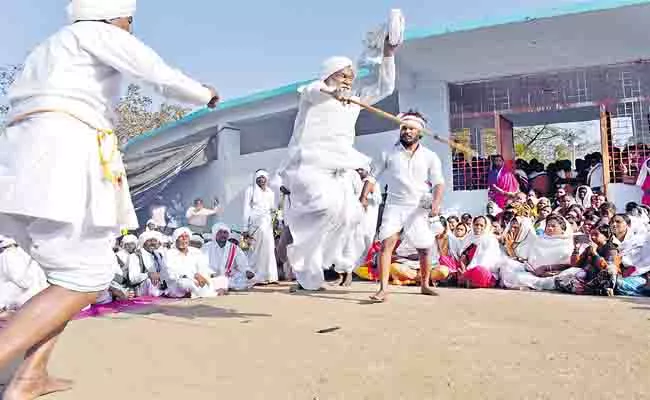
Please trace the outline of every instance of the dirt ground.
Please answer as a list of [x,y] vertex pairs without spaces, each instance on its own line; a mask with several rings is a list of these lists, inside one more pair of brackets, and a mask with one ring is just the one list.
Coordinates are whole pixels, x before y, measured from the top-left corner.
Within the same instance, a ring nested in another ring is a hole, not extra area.
[[[440,297],[430,298],[415,295],[416,288],[397,288],[387,304],[369,305],[365,301],[375,286],[356,282],[351,290],[336,290],[310,295],[290,295],[286,286],[274,287],[203,301],[190,301],[153,307],[137,313],[74,322],[67,330],[53,359],[52,374],[77,380],[75,391],[48,397],[55,400],[177,399],[293,399],[306,400],[375,399],[650,399],[650,299],[602,298],[512,291],[439,289]],[[327,333],[317,332],[329,328],[341,328]]]

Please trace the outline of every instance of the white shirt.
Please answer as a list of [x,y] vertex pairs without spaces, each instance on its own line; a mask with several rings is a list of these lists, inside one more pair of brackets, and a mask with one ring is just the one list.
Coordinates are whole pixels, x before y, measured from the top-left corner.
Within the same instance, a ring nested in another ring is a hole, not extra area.
[[244,201],[243,227],[247,228],[259,218],[262,217],[271,217],[271,213],[275,206],[275,194],[268,186],[264,191],[256,184],[255,184],[248,187],[245,192]]
[[159,206],[152,207],[151,212],[151,219],[155,224],[158,227],[163,227],[167,226],[166,215],[167,208],[163,205],[159,205]]
[[187,254],[181,252],[176,248],[169,250],[166,257],[166,267],[163,274],[165,280],[177,281],[183,277],[193,279],[195,274],[199,273],[205,278],[209,278],[210,272],[208,265],[208,259],[200,250],[190,247],[189,246]]
[[47,286],[45,274],[40,267],[25,251],[18,247],[11,247],[4,250],[0,255],[0,310],[4,308],[14,309],[19,307]]
[[227,242],[223,248],[219,246],[217,242],[213,241],[204,246],[203,250],[208,258],[209,268],[213,273],[219,276],[224,276],[226,272],[227,261],[230,254],[231,248],[235,247],[235,258],[232,267],[232,272],[245,272],[249,270],[249,266],[248,259],[241,249],[231,242]]
[[114,100],[119,98],[122,74],[127,75],[149,84],[163,96],[194,104],[207,104],[211,98],[210,90],[168,65],[150,48],[129,33],[115,26],[100,22],[79,22],[64,27],[33,50],[24,63],[24,69],[12,87],[8,96],[12,107],[8,120],[27,112],[39,109],[65,110],[100,128],[111,128],[114,112]]
[[188,221],[188,224],[195,226],[203,227],[207,226],[208,222],[208,217],[217,214],[220,210],[216,210],[204,208],[198,209],[194,207],[190,207],[186,213],[186,217]]
[[599,188],[603,186],[603,167],[602,163],[600,163],[590,169],[587,179],[588,183],[591,188]]
[[[321,91],[325,90],[332,91],[323,81],[316,81],[300,89],[299,111],[295,121],[292,137],[289,146],[290,154],[284,164],[289,164],[293,161],[299,161],[303,164],[314,165],[319,168],[330,169],[352,169],[361,168],[369,163],[368,158],[353,148],[354,141],[356,136],[355,127],[361,108],[354,104],[344,104]],[[353,87],[353,98],[368,104],[375,104],[393,93],[395,88],[395,62],[394,57],[385,57],[379,70],[378,81],[371,84],[364,83],[359,87]]]
[[382,185],[388,185],[388,192],[387,203],[402,205],[419,205],[424,196],[429,193],[430,188],[427,182],[430,182],[433,187],[444,184],[441,162],[438,156],[420,143],[416,150],[412,154],[404,148],[401,143],[397,143],[390,151],[382,153],[380,159],[375,161],[372,168],[372,176],[377,179],[381,178]]

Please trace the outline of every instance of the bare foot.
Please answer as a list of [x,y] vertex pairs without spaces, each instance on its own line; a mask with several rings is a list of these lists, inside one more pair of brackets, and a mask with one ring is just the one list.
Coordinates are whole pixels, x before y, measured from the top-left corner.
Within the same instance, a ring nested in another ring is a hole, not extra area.
[[296,285],[292,285],[289,290],[291,294],[292,293],[295,293],[300,291],[304,291],[305,289],[299,284],[294,284]]
[[5,392],[3,400],[33,400],[52,393],[67,391],[72,389],[73,383],[72,381],[64,379],[60,379],[47,376],[42,378],[28,378],[14,377]]
[[427,286],[422,286],[421,289],[421,294],[429,296],[438,296],[438,293],[434,291],[431,287]]
[[341,283],[340,286],[345,287],[350,287],[352,286],[353,278],[353,274],[351,273],[347,273],[346,272],[345,277]]
[[370,300],[377,303],[382,303],[386,301],[387,299],[387,295],[388,295],[384,290],[380,290],[374,295],[370,296]]

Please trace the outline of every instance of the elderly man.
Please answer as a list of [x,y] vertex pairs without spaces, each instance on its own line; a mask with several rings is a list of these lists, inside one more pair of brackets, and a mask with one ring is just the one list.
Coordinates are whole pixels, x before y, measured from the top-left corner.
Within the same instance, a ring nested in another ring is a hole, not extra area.
[[164,261],[162,256],[158,251],[161,246],[161,240],[162,234],[154,231],[149,231],[141,234],[139,241],[139,249],[129,256],[128,269],[128,279],[138,297],[159,297],[163,295],[164,291],[164,286],[161,277],[161,273],[164,267]]
[[221,283],[219,283],[219,289],[239,291],[250,289],[253,284],[252,280],[256,275],[249,270],[248,259],[238,245],[229,241],[231,232],[229,227],[224,224],[217,224],[212,227],[213,237],[213,241],[205,245],[203,250],[208,257],[210,270],[212,271],[211,278],[215,279],[222,278]]
[[137,223],[116,138],[112,131],[113,111],[122,86],[121,78],[124,74],[148,83],[164,96],[199,105],[216,106],[218,98],[215,92],[167,65],[157,54],[130,33],[137,0],[72,0],[68,8],[71,24],[60,30],[34,49],[24,63],[24,69],[12,87],[8,96],[11,107],[6,131],[0,137],[0,223],[0,233],[12,237],[41,265],[51,285],[21,309],[6,328],[0,331],[0,369],[21,353],[27,352],[28,356],[5,392],[5,399],[36,398],[47,393],[69,389],[69,383],[49,377],[46,368],[55,342],[69,320],[96,299],[97,294],[108,287],[113,277],[114,256],[111,251],[111,242],[121,228],[137,228]]
[[255,174],[253,184],[246,189],[244,200],[244,225],[247,232],[253,239],[253,250],[250,256],[250,262],[255,271],[257,283],[261,284],[278,283],[278,268],[275,253],[275,241],[273,227],[272,213],[275,208],[275,194],[268,186],[269,173],[264,170],[258,170]]
[[287,249],[289,261],[296,274],[298,285],[293,289],[320,290],[324,281],[323,268],[340,263],[347,257],[343,254],[346,246],[362,218],[362,209],[358,197],[354,195],[352,180],[357,169],[366,167],[370,162],[369,158],[354,149],[355,125],[361,108],[345,100],[351,98],[373,104],[390,95],[395,89],[395,65],[393,56],[395,48],[386,40],[384,47],[384,57],[378,76],[378,81],[368,86],[353,87],[356,75],[352,60],[344,57],[333,57],[324,63],[319,80],[300,89],[299,107],[287,159],[277,172],[291,194],[291,206],[286,210],[285,220],[291,231],[293,242]]
[[47,287],[47,283],[45,275],[39,265],[26,253],[17,244],[14,240],[4,237],[0,237],[0,314],[5,310],[17,310],[30,299]]
[[192,298],[202,298],[215,297],[217,294],[217,287],[211,279],[211,272],[208,266],[208,258],[199,250],[190,246],[191,231],[187,228],[179,228],[174,231],[172,238],[176,246],[169,251],[166,260],[166,268],[163,273],[163,277],[168,287],[167,293],[169,297],[178,298],[182,298],[190,296]]
[[[399,142],[388,151],[383,153],[381,158],[374,163],[372,170],[372,177],[381,179],[388,187],[388,195],[378,239],[383,242],[380,260],[381,288],[371,299],[380,303],[386,300],[392,255],[398,241],[402,238],[418,250],[421,275],[421,293],[425,295],[436,295],[430,287],[431,253],[435,240],[429,224],[429,215],[439,215],[444,187],[444,180],[439,157],[420,143],[421,136],[426,122],[418,112],[410,111],[403,114]],[[366,182],[361,198],[362,203],[366,204],[368,192],[372,186],[372,182]],[[429,183],[433,189],[433,195],[429,194]]]

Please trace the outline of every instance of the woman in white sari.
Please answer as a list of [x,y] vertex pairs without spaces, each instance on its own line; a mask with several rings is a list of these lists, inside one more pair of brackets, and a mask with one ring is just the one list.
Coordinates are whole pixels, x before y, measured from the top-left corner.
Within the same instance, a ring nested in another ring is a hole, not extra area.
[[650,295],[650,246],[647,245],[649,237],[647,234],[635,234],[631,226],[631,220],[629,216],[625,214],[617,214],[612,219],[613,242],[619,246],[619,251],[622,258],[622,264],[621,266],[622,276],[617,279],[616,286],[616,293],[628,296],[637,296]]
[[463,242],[460,256],[459,285],[465,286],[469,288],[491,288],[496,286],[498,275],[498,267],[503,257],[497,238],[492,233],[492,228],[488,219],[483,216],[478,216],[473,219],[472,226],[473,231]]
[[573,234],[566,221],[558,215],[551,215],[546,220],[545,233],[540,237],[536,236],[528,223],[517,220],[520,225],[517,234],[518,241],[515,246],[511,246],[515,253],[509,253],[512,258],[513,255],[517,258],[509,260],[501,266],[500,273],[502,286],[508,289],[556,290],[554,273],[569,268],[574,248]]

